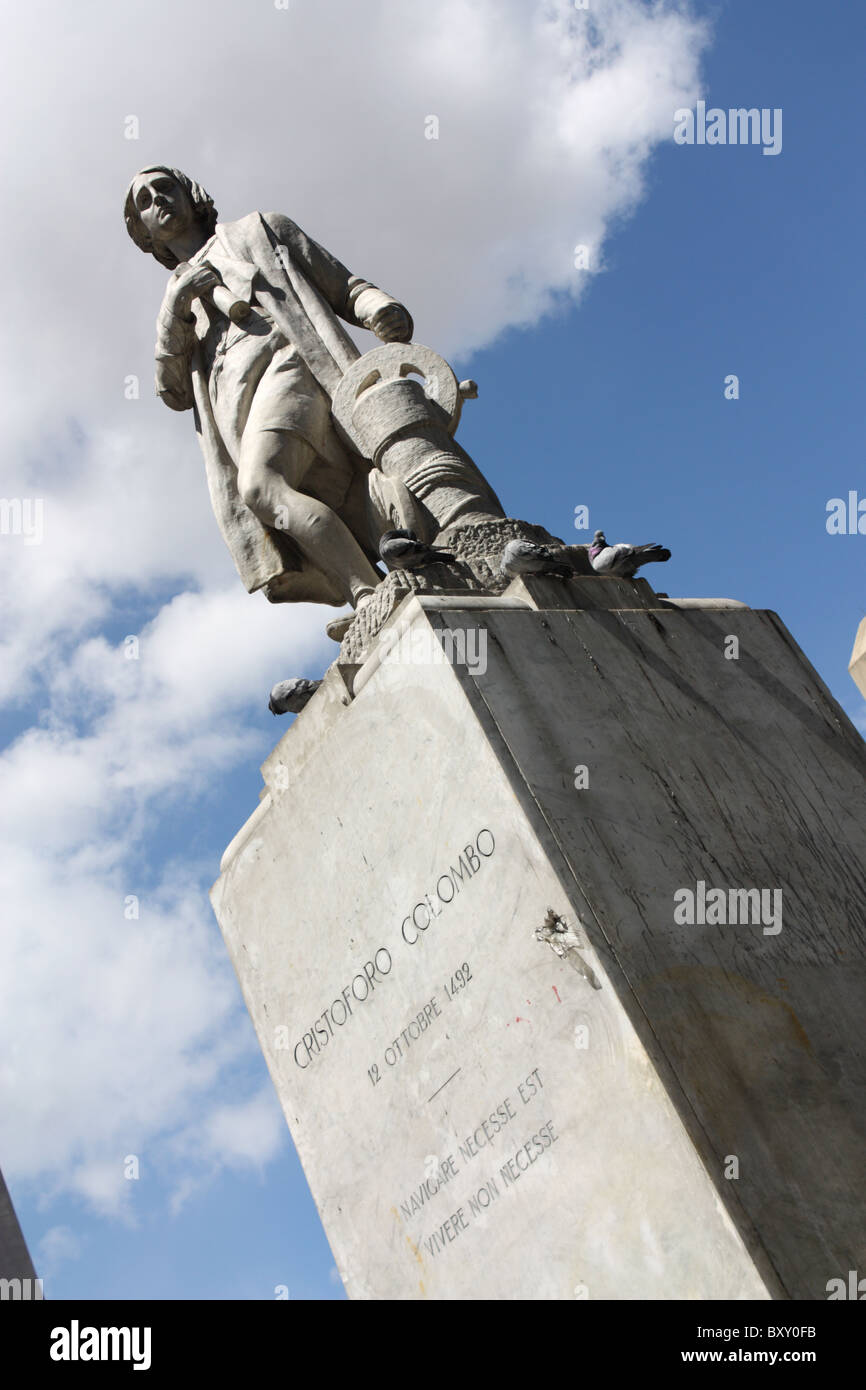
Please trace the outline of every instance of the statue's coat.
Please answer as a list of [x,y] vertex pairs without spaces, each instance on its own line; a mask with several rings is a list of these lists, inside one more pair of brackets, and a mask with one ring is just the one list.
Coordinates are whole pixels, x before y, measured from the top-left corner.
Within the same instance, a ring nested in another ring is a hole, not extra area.
[[[217,224],[213,237],[191,261],[207,260],[238,299],[254,297],[298,351],[329,399],[345,371],[361,355],[337,316],[358,325],[349,300],[351,272],[282,214],[255,212],[233,223]],[[344,599],[330,578],[305,560],[287,535],[264,525],[243,502],[237,491],[237,469],[216,426],[209,392],[207,368],[197,338],[174,321],[167,340],[157,346],[156,391],[175,409],[194,408],[213,510],[240,575],[249,592],[265,587],[273,601],[310,601],[341,605]],[[364,483],[370,464],[342,446],[332,431],[315,446],[330,463],[350,470],[353,485],[341,514],[366,552],[371,553],[363,522]],[[164,341],[167,315],[164,304],[159,320]],[[179,331],[184,335],[181,350],[177,352]]]

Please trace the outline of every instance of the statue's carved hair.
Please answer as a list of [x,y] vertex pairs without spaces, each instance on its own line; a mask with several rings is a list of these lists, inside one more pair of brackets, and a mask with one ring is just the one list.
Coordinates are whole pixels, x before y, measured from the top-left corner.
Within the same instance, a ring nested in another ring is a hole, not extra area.
[[151,254],[166,268],[174,269],[179,261],[166,247],[155,248],[144,226],[134,200],[133,192],[136,179],[143,173],[160,172],[167,174],[185,189],[191,200],[195,217],[202,223],[208,238],[212,235],[217,219],[217,212],[212,199],[205,189],[181,171],[167,166],[148,166],[137,172],[128,188],[124,205],[124,218],[129,235],[140,249]]

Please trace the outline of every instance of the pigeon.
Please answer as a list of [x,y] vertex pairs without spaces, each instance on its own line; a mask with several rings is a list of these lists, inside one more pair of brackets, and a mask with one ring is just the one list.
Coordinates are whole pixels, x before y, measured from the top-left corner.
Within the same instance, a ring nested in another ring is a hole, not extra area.
[[382,536],[379,545],[379,554],[390,570],[396,569],[413,570],[435,563],[456,563],[456,556],[447,550],[428,545],[418,539],[413,531],[406,529],[387,530]]
[[323,682],[319,680],[312,680],[296,677],[277,683],[273,688],[270,694],[268,707],[274,716],[288,713],[299,714]]
[[545,546],[528,540],[516,538],[509,541],[505,547],[500,562],[500,570],[503,575],[512,578],[530,574],[566,579],[574,576],[575,572],[573,566],[557,558],[556,554]]
[[633,578],[640,567],[648,562],[665,562],[671,558],[671,551],[654,543],[635,546],[626,543],[608,544],[603,531],[597,530],[588,552],[592,567],[597,573],[629,579]]

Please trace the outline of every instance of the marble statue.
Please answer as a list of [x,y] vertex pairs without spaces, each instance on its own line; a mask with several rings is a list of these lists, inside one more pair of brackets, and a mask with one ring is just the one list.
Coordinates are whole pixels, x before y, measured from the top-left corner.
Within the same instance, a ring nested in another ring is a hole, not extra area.
[[[263,591],[272,602],[311,601],[362,609],[384,576],[376,566],[382,535],[403,528],[427,545],[449,528],[505,518],[500,503],[469,456],[452,440],[463,399],[475,394],[474,382],[458,384],[448,365],[430,349],[410,342],[414,325],[409,311],[390,295],[350,271],[283,214],[254,212],[231,223],[219,223],[211,195],[180,170],[156,165],[137,172],[127,191],[124,210],[127,229],[135,244],[171,272],[157,321],[156,390],[170,409],[194,411],[214,513],[246,589]],[[342,323],[369,329],[386,345],[362,356]]]

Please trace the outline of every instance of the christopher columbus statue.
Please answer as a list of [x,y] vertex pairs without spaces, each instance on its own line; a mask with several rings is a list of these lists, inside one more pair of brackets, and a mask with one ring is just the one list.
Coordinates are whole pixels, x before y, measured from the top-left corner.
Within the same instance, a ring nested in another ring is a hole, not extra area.
[[[124,207],[127,230],[136,244],[172,272],[157,320],[156,389],[174,411],[194,410],[215,515],[247,590],[262,590],[272,602],[309,601],[362,608],[383,576],[375,567],[380,539],[389,526],[407,526],[428,542],[451,526],[503,517],[502,507],[469,456],[451,438],[460,413],[460,394],[472,394],[473,383],[458,385],[448,365],[428,348],[410,344],[414,325],[408,310],[391,296],[351,272],[283,214],[254,212],[233,223],[219,223],[213,201],[203,188],[177,169],[156,165],[139,171],[128,189]],[[340,321],[368,329],[390,346],[361,355]]]
[[[349,271],[284,215],[254,213],[230,224],[219,224],[213,201],[204,189],[178,170],[157,166],[140,171],[133,180],[125,200],[125,221],[132,240],[175,274],[169,282],[157,322],[156,379],[158,395],[175,411],[194,409],[215,513],[247,590],[265,589],[270,598],[360,604],[380,579],[366,532],[364,470],[336,436],[329,401],[343,373],[360,354],[338,319],[370,329],[384,341],[408,341],[413,321],[404,306]],[[217,306],[210,292],[224,285],[236,304],[250,309],[236,320]]]

